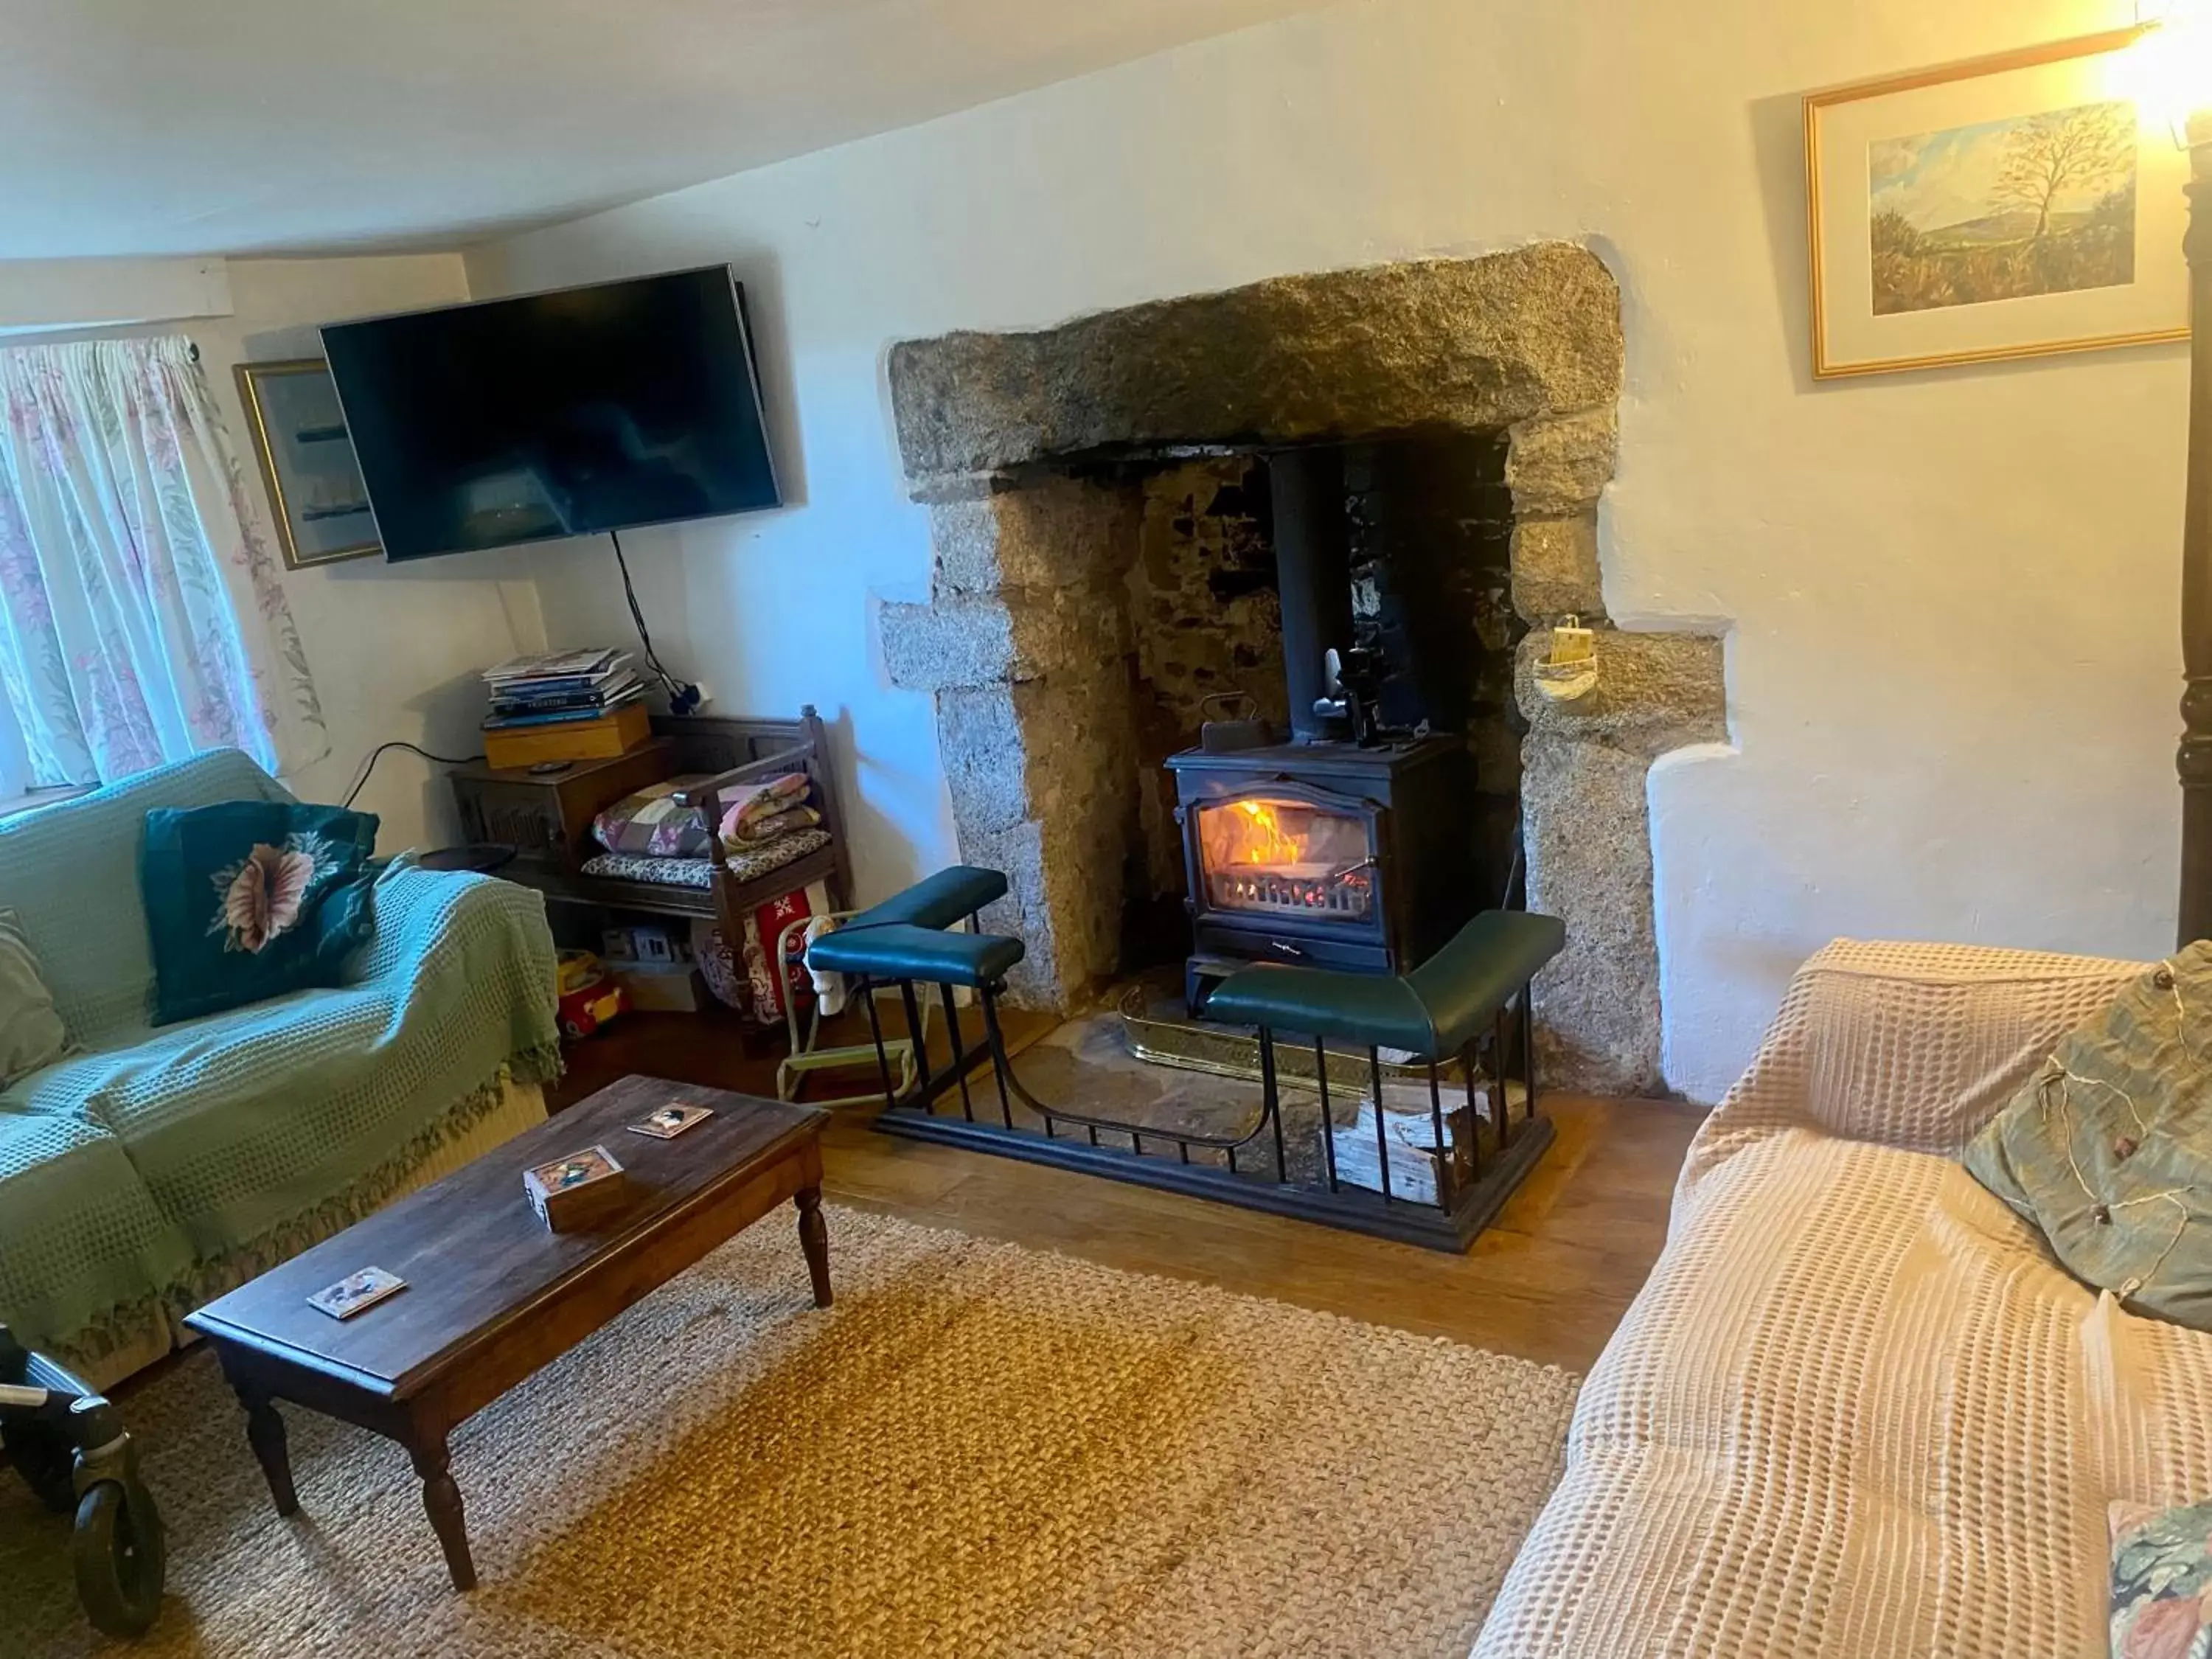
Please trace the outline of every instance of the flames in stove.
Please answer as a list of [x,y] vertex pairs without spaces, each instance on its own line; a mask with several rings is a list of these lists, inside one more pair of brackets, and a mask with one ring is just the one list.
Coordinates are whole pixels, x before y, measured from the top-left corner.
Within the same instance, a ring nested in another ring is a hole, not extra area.
[[1371,914],[1375,900],[1374,866],[1364,823],[1361,819],[1296,800],[1248,798],[1200,808],[1200,842],[1209,902],[1217,908],[1362,921]]
[[1310,835],[1303,828],[1294,831],[1285,826],[1284,811],[1274,803],[1254,799],[1234,802],[1224,812],[1232,830],[1224,862],[1237,865],[1270,866],[1305,861]]

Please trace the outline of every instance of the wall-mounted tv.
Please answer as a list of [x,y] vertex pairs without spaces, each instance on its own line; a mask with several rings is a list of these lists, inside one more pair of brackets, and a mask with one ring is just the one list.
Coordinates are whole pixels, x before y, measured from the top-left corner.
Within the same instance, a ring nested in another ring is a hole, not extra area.
[[321,337],[387,558],[395,561],[775,507],[781,501],[766,437],[742,289],[725,265],[325,326]]

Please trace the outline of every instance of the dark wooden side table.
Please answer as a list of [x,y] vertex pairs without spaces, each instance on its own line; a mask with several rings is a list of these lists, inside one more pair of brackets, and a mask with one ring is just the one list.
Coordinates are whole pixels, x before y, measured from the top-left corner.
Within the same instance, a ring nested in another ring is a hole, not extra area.
[[[827,1236],[820,1206],[820,1137],[829,1115],[815,1109],[635,1076],[620,1079],[552,1119],[188,1316],[187,1324],[207,1338],[247,1414],[246,1432],[281,1515],[298,1510],[278,1401],[290,1401],[391,1437],[409,1450],[455,1587],[476,1584],[459,1488],[448,1468],[447,1437],[457,1425],[775,1207],[793,1200],[817,1306],[830,1306]],[[600,1143],[623,1164],[634,1196],[625,1210],[598,1231],[552,1234],[533,1212],[523,1189],[524,1170]],[[370,1266],[398,1274],[409,1287],[343,1322],[308,1305],[308,1295]],[[715,1115],[672,1140],[629,1133],[624,1127],[677,1100],[708,1106]]]
[[456,767],[449,775],[465,836],[470,842],[511,845],[520,862],[570,872],[595,852],[590,831],[594,815],[630,793],[671,776],[676,769],[676,744],[663,737],[620,757],[580,761],[540,774],[526,769],[495,769],[478,761]]

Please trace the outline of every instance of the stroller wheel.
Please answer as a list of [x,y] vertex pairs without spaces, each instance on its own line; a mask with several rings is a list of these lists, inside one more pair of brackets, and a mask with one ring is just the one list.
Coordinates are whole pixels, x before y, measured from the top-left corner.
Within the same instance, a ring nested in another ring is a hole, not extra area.
[[76,1449],[64,1437],[43,1425],[25,1423],[0,1431],[0,1443],[3,1443],[8,1459],[39,1500],[55,1514],[70,1514],[77,1505],[73,1477]]
[[165,1577],[165,1544],[161,1520],[151,1497],[134,1481],[128,1492],[122,1482],[105,1480],[87,1489],[77,1508],[73,1547],[74,1568],[81,1600],[93,1625],[106,1635],[135,1638],[151,1626],[159,1610]]

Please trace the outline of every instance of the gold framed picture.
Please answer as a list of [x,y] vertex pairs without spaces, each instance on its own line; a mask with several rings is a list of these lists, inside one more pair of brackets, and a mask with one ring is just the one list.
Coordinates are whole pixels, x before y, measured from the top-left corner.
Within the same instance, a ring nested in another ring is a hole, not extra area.
[[327,364],[321,357],[238,364],[234,372],[286,566],[295,570],[382,552],[367,492]]
[[1811,94],[1804,99],[1814,374],[1826,378],[1974,362],[2185,337],[2189,331],[2187,272],[2181,250],[2189,161],[2160,120],[2139,109],[2136,46],[2144,32],[2130,27]]

